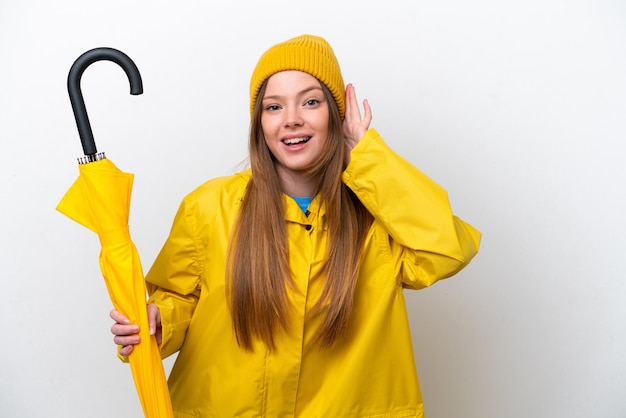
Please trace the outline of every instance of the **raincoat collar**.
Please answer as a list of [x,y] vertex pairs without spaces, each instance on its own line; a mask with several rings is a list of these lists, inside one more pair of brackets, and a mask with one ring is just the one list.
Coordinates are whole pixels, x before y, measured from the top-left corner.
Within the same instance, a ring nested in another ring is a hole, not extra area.
[[321,227],[326,230],[326,207],[322,204],[320,196],[316,195],[313,199],[306,213],[303,212],[295,200],[286,194],[283,194],[283,198],[285,207],[285,218],[287,222],[297,223],[303,225],[311,225],[316,228]]
[[[319,194],[314,197],[308,209],[308,216],[301,210],[296,201],[287,194],[283,194],[283,198],[285,210],[285,221],[296,223],[303,225],[311,225],[316,228],[321,226],[323,230],[327,229],[326,220],[326,206],[322,204],[321,198]],[[239,174],[249,182],[252,177],[252,170],[249,168],[239,173]]]

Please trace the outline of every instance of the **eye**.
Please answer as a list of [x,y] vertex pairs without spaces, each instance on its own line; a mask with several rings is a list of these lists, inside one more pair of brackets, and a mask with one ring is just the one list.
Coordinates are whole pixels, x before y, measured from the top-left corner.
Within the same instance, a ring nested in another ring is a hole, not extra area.
[[280,108],[279,106],[274,104],[270,104],[270,105],[265,106],[265,110],[271,112],[279,110]]
[[306,107],[307,106],[315,106],[319,104],[320,102],[320,100],[316,99],[310,99],[305,102]]

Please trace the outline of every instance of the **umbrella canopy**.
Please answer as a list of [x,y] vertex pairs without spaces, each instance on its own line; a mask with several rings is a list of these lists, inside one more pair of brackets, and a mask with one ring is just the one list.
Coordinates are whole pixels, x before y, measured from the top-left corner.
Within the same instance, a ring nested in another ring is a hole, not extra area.
[[79,165],[79,176],[56,207],[59,211],[73,220],[97,233],[101,243],[99,262],[113,307],[129,318],[132,323],[139,325],[141,341],[129,356],[131,370],[144,413],[146,417],[173,417],[170,398],[160,353],[155,337],[149,335],[149,329],[146,306],[146,286],[138,252],[130,236],[128,224],[133,178],[133,174],[121,172],[109,159]]
[[85,156],[79,160],[79,176],[57,206],[57,210],[82,225],[97,233],[101,243],[99,263],[113,306],[133,323],[139,325],[141,342],[135,346],[128,358],[133,377],[145,417],[154,418],[174,418],[160,351],[154,336],[150,337],[146,303],[146,286],[138,252],[130,236],[128,223],[133,179],[133,174],[123,172],[102,154],[97,152],[80,87],[80,79],[84,70],[92,63],[101,60],[113,61],[124,69],[131,84],[131,94],[141,94],[143,89],[139,72],[133,61],[126,54],[111,48],[96,48],[82,54],[72,65],[68,78],[68,90]]

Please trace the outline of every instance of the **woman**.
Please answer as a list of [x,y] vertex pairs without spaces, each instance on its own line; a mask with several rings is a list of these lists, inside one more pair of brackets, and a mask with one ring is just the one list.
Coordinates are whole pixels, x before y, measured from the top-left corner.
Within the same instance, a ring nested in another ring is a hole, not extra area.
[[[362,117],[353,86],[344,84],[339,65],[329,44],[319,36],[303,35],[271,47],[260,59],[251,77],[250,169],[235,175],[210,180],[185,197],[174,220],[170,235],[146,277],[150,296],[148,308],[151,334],[156,334],[163,357],[179,352],[168,381],[176,417],[423,417],[423,411],[403,293],[403,288],[420,289],[460,271],[478,251],[481,233],[452,214],[446,191],[387,147],[377,132],[369,127],[372,118],[369,103],[364,100]],[[114,340],[125,357],[139,341],[136,327],[117,311],[112,311]]]

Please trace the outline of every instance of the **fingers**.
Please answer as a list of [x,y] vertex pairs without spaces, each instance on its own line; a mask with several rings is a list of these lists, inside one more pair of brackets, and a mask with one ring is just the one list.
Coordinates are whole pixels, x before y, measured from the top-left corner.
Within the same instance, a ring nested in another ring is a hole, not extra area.
[[[114,309],[110,312],[110,316],[115,322],[111,327],[111,332],[114,336],[114,343],[121,346],[119,353],[125,357],[133,351],[133,346],[140,343],[139,326],[131,323],[129,319],[118,311]],[[149,329],[150,335],[155,335],[158,344],[161,344],[162,336],[160,309],[154,304],[149,304],[147,307]]]
[[358,120],[361,118],[357,100],[354,86],[352,84],[348,84],[346,88],[346,112],[345,116],[346,120]]
[[369,127],[370,124],[372,119],[372,115],[371,108],[367,99],[366,98],[363,102],[364,114],[363,120],[365,124]]
[[352,84],[348,84],[346,88],[346,112],[343,126],[344,136],[347,142],[348,150],[351,150],[362,137],[369,128],[371,122],[372,116],[371,108],[367,100],[363,100],[363,105],[364,113],[362,117],[357,100],[354,86]]
[[114,336],[114,343],[121,346],[120,353],[125,356],[129,354],[133,349],[133,345],[140,343],[140,338],[138,334],[139,330],[139,326],[131,324],[129,319],[115,309],[110,312],[110,316],[115,322],[111,327],[111,332]]
[[162,341],[162,332],[160,311],[157,305],[153,304],[149,304],[147,308],[148,312],[148,318],[150,330],[150,335],[154,335],[156,339],[157,344],[160,345]]
[[136,334],[129,336],[114,336],[114,343],[121,347],[119,351],[121,355],[126,356],[130,354],[133,351],[134,345],[139,344],[140,340],[140,336]]
[[154,304],[149,304],[147,307],[149,327],[150,335],[155,335],[156,331],[161,322],[160,317],[160,312],[158,307]]
[[354,122],[360,122],[360,126],[365,127],[365,131],[368,128],[372,118],[371,108],[367,99],[364,99],[362,103],[364,112],[363,117],[361,117],[361,113],[359,107],[354,86],[350,83],[347,88],[346,95],[346,102],[349,103],[350,110],[348,115],[348,104],[346,106],[346,117],[349,117]]
[[115,309],[114,309],[110,311],[110,316],[115,322],[121,324],[128,325],[130,324],[130,320]]
[[139,331],[139,327],[136,325],[126,325],[114,324],[111,328],[111,332],[114,336],[114,342],[119,345],[125,346],[131,344],[137,344],[140,342]]
[[128,345],[120,348],[119,353],[119,354],[123,356],[127,356],[131,354],[133,350],[134,346],[132,345]]
[[111,326],[111,333],[117,336],[123,337],[133,335],[139,333],[139,326],[137,325],[131,324],[129,319],[120,313],[116,310],[112,310],[110,313],[111,318],[116,322]]

